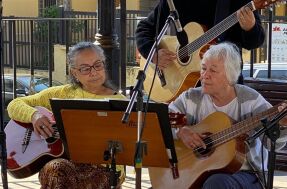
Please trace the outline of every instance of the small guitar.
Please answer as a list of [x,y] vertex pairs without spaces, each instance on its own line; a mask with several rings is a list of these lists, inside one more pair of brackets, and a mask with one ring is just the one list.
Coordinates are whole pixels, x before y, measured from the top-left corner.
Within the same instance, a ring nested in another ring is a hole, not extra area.
[[[181,188],[184,189],[190,188],[194,189],[201,188],[203,183],[209,175],[219,172],[235,172],[239,170],[243,163],[245,158],[245,138],[244,134],[260,126],[261,120],[263,118],[270,118],[278,113],[278,106],[275,106],[257,115],[244,120],[235,124],[232,124],[232,120],[223,112],[215,112],[207,117],[197,125],[191,126],[194,132],[205,134],[207,137],[203,139],[208,149],[199,148],[192,150],[188,149],[181,141],[177,140],[175,141],[175,145],[178,161],[179,178],[173,179],[170,169],[150,167],[149,170],[149,174],[152,186],[155,189]],[[178,114],[174,114],[174,119],[170,122],[174,127],[178,127],[186,125],[183,115]],[[177,118],[182,125],[178,125]]]
[[[190,87],[196,86],[199,79],[200,73],[200,63],[201,59],[200,56],[208,47],[204,46],[227,30],[238,22],[236,12],[235,12],[229,16],[213,27],[205,33],[203,28],[200,24],[193,22],[188,23],[184,28],[187,34],[189,44],[179,49],[179,44],[176,37],[172,36],[165,36],[159,44],[160,48],[164,48],[177,53],[177,61],[175,61],[162,71],[163,75],[162,73],[159,77],[156,77],[154,82],[153,91],[151,94],[151,99],[158,102],[169,102],[175,99],[177,96]],[[264,8],[268,6],[273,3],[277,2],[279,0],[253,0],[243,7],[248,7],[253,11]],[[146,71],[146,78],[144,84],[144,88],[147,92],[152,85],[153,78],[154,74],[156,68],[154,64],[150,64]],[[145,58],[141,58],[140,63],[141,70],[143,69],[146,62]]]
[[[18,122],[10,120],[5,128],[6,137],[7,155],[7,169],[10,174],[14,177],[19,179],[28,177],[40,171],[41,168],[49,161],[55,158],[61,157],[64,153],[64,147],[61,140],[60,141],[58,132],[55,132],[54,136],[47,139],[46,140],[42,137],[37,136],[33,131],[33,127],[31,123],[30,124]],[[37,110],[48,117],[50,120],[54,120],[52,113],[48,110],[42,107],[37,107]],[[53,129],[56,131],[56,128]]]

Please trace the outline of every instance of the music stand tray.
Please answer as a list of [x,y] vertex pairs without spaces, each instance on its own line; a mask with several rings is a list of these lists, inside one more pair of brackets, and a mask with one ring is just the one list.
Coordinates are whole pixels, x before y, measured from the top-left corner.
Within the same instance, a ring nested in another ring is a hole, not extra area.
[[[120,121],[128,104],[127,100],[120,100],[66,99],[51,99],[50,101],[60,136],[64,145],[66,157],[74,162],[83,163],[103,164],[108,163],[103,159],[104,151],[108,150],[110,145],[117,143],[119,148],[119,152],[116,156],[116,164],[134,166],[134,159],[135,147],[137,140],[137,115],[134,108],[131,113],[129,122],[125,124]],[[143,155],[143,160],[142,165],[145,167],[170,167],[177,164],[177,160],[168,114],[168,108],[167,104],[157,103],[149,103],[149,109],[147,114],[146,123],[142,138],[147,144],[146,154]]]

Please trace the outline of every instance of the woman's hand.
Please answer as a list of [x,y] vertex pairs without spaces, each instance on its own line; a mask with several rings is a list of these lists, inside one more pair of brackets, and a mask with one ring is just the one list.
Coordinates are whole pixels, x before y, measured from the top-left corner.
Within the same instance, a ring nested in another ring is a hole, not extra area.
[[177,135],[188,148],[195,149],[199,147],[206,149],[206,145],[203,140],[203,138],[206,136],[201,134],[193,132],[191,128],[187,126],[183,126],[185,127],[180,128],[177,134]]
[[249,31],[254,27],[255,23],[255,19],[254,15],[252,11],[249,7],[243,7],[237,11],[237,18],[242,29],[246,31]]
[[52,137],[53,133],[54,133],[54,129],[52,127],[53,123],[51,123],[49,119],[44,115],[37,111],[33,114],[32,118],[32,122],[35,134],[43,136],[45,138]]
[[158,51],[158,55],[159,55],[157,58],[157,53],[154,54],[152,61],[155,65],[156,64],[158,60],[158,68],[162,70],[164,69],[176,59],[176,54],[171,51],[170,51],[167,49],[159,49]]

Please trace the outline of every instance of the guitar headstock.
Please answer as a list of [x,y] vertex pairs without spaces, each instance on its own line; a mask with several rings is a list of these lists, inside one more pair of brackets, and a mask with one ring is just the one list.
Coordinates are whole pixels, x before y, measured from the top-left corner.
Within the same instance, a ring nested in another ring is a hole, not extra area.
[[263,9],[272,4],[277,3],[286,3],[286,0],[253,0],[254,5],[256,9]]
[[186,118],[185,114],[177,113],[169,113],[169,117],[171,128],[175,128],[184,127],[182,126],[186,125]]

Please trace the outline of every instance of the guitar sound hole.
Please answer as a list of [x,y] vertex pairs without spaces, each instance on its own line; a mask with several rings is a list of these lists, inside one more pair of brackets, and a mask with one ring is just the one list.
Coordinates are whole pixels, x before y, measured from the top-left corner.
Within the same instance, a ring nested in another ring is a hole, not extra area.
[[203,156],[204,157],[209,155],[212,151],[213,142],[211,138],[209,137],[205,137],[203,141],[204,141],[206,145],[206,149],[202,148],[202,147],[196,150],[196,156],[201,156],[201,157]]
[[[189,54],[188,56],[188,51],[186,50],[181,50],[183,51],[179,51],[181,52],[178,56],[181,63],[183,64],[187,64],[190,58]],[[181,47],[181,45],[179,49],[183,48]]]

